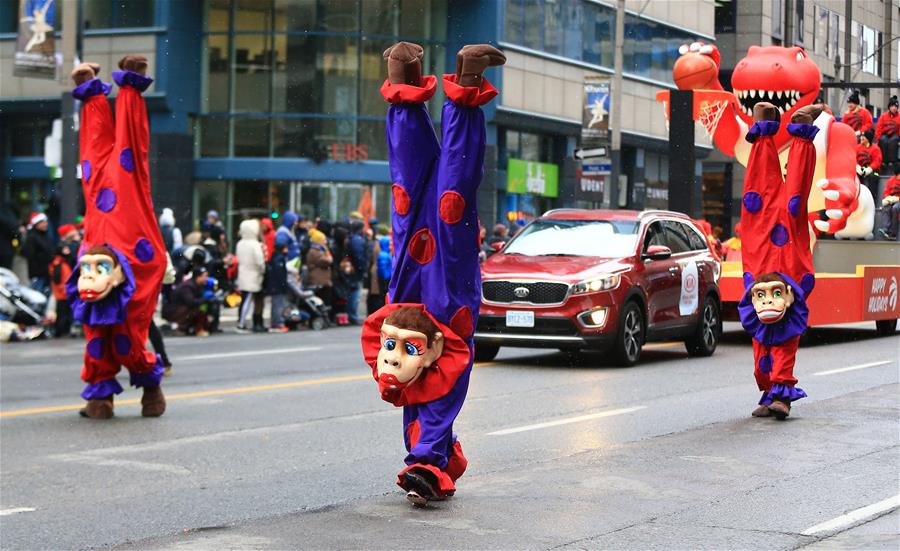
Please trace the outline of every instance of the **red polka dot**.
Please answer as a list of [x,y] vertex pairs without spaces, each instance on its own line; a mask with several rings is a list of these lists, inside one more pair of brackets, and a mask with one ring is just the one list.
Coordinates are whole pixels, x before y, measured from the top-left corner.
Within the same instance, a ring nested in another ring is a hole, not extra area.
[[409,254],[414,260],[421,264],[426,264],[432,260],[435,254],[436,246],[434,238],[430,231],[426,228],[422,228],[415,233],[412,237],[408,248]]
[[410,202],[409,196],[405,189],[399,184],[392,184],[392,192],[395,211],[401,216],[405,215],[409,212]]
[[452,317],[450,321],[450,328],[459,336],[464,339],[468,338],[474,333],[473,322],[473,317],[470,309],[463,305]]
[[440,201],[439,212],[441,220],[448,224],[455,224],[461,220],[464,212],[465,204],[464,198],[458,193],[454,191],[447,191],[442,194]]

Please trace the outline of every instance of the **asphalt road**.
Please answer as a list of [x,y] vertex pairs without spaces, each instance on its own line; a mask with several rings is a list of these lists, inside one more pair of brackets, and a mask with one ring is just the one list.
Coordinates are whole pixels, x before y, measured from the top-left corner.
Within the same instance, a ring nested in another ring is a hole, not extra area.
[[136,548],[144,549],[433,548],[788,549],[898,548],[900,464],[900,372],[897,337],[876,338],[870,329],[820,329],[801,351],[796,372],[810,397],[796,404],[788,422],[749,418],[757,399],[749,340],[732,330],[713,358],[688,359],[681,344],[653,345],[635,368],[617,368],[590,354],[572,366],[561,353],[504,349],[496,362],[476,366],[467,402],[455,427],[471,464],[453,499],[421,509],[411,508],[393,482],[403,457],[401,412],[381,400],[361,358],[356,327],[279,335],[232,335],[167,339],[176,370],[164,383],[170,407],[161,419],[140,418],[139,393],[131,388],[117,398],[116,417],[108,422],[79,419],[81,340],[3,344],[0,352],[0,545],[3,549]]

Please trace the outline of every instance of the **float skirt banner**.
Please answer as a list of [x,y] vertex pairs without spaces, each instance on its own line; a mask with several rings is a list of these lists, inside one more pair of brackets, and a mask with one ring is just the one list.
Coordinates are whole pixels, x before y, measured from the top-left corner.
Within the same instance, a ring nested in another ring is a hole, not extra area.
[[21,0],[20,5],[17,43],[15,55],[13,75],[21,77],[55,79],[57,69],[54,34],[55,30],[55,16],[56,0]]

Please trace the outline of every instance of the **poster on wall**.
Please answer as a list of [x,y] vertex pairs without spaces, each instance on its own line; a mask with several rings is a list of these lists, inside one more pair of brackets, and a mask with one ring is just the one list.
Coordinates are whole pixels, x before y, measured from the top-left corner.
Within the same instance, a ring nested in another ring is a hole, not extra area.
[[559,170],[556,164],[536,162],[510,158],[508,162],[507,173],[507,189],[508,193],[525,194],[531,194],[546,197],[558,197],[558,174]]
[[585,77],[584,88],[583,122],[580,145],[582,149],[594,149],[609,145],[609,121],[611,114],[610,89],[610,80],[608,76],[590,75]]
[[13,74],[20,77],[33,78],[55,79],[57,70],[54,33],[55,29],[55,7],[56,0],[20,0],[18,31]]

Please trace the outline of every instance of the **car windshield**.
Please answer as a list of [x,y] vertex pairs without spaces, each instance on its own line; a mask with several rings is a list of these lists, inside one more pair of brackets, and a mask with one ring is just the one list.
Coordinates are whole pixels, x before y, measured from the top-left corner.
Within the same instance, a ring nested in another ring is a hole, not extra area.
[[633,254],[636,249],[638,222],[624,221],[568,220],[539,219],[530,224],[508,244],[502,253],[532,256],[578,256],[610,258],[615,257],[625,257]]

